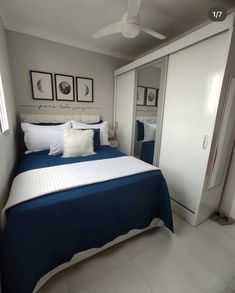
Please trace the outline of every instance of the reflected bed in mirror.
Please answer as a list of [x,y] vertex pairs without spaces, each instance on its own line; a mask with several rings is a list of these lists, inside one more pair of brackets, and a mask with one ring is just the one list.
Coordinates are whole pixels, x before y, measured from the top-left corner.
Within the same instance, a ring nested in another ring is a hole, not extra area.
[[137,116],[136,124],[136,128],[135,149],[135,156],[148,163],[153,164],[154,152],[155,143],[156,129],[157,124],[156,123],[156,118],[154,117],[147,117],[146,116],[144,120]]

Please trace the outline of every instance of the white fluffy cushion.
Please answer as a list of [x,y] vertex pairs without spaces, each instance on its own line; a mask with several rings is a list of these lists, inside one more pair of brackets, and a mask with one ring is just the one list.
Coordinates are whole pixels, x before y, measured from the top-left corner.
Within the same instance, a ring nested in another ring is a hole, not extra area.
[[51,131],[56,130],[62,130],[71,128],[71,122],[68,122],[61,125],[53,126],[46,126],[36,125],[28,123],[22,122],[21,127],[24,132],[24,141],[27,148],[28,152],[34,152],[48,150],[50,149],[50,147]]
[[69,157],[84,156],[96,154],[94,152],[93,140],[94,132],[91,130],[85,130],[67,129],[65,130],[64,131],[63,138],[64,142],[63,149],[63,157]]
[[156,128],[157,124],[151,123],[151,124],[147,122],[143,122],[144,124],[144,141],[150,141],[155,140],[156,132]]
[[100,129],[100,139],[101,145],[110,145],[109,141],[108,140],[108,123],[109,122],[105,121],[99,124],[92,124],[90,125],[83,123],[72,120],[72,128],[77,129]]

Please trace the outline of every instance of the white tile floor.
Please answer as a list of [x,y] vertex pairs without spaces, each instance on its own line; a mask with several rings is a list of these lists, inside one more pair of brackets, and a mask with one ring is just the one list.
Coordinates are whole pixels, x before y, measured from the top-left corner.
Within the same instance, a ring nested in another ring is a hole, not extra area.
[[209,220],[195,228],[188,224],[179,217],[174,215],[175,234],[172,234],[163,228],[153,229],[126,241],[86,260],[60,273],[53,278],[41,288],[40,293],[202,293],[206,292],[215,293],[235,293],[235,225],[222,227]]

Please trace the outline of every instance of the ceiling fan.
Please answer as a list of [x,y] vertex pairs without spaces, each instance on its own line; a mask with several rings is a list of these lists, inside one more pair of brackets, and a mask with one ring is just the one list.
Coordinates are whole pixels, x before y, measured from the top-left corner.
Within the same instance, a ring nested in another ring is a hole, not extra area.
[[163,35],[148,28],[144,27],[141,23],[139,13],[140,8],[142,0],[129,0],[128,8],[127,13],[125,13],[122,17],[120,21],[111,24],[105,27],[94,34],[91,36],[96,39],[105,36],[117,33],[121,33],[124,37],[129,38],[134,38],[138,36],[140,32],[141,31],[142,31],[156,38],[160,39],[164,39],[167,37]]

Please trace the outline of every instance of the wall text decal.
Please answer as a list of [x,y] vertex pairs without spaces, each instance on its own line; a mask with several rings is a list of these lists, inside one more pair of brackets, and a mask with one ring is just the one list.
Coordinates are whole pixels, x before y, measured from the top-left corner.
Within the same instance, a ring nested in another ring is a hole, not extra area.
[[92,110],[100,110],[104,109],[100,107],[87,106],[81,107],[83,106],[75,106],[68,104],[61,104],[57,105],[53,104],[41,104],[37,105],[20,105],[20,107],[29,108],[37,108],[38,110],[49,109],[54,109],[65,110],[74,111],[79,110],[83,111]]

